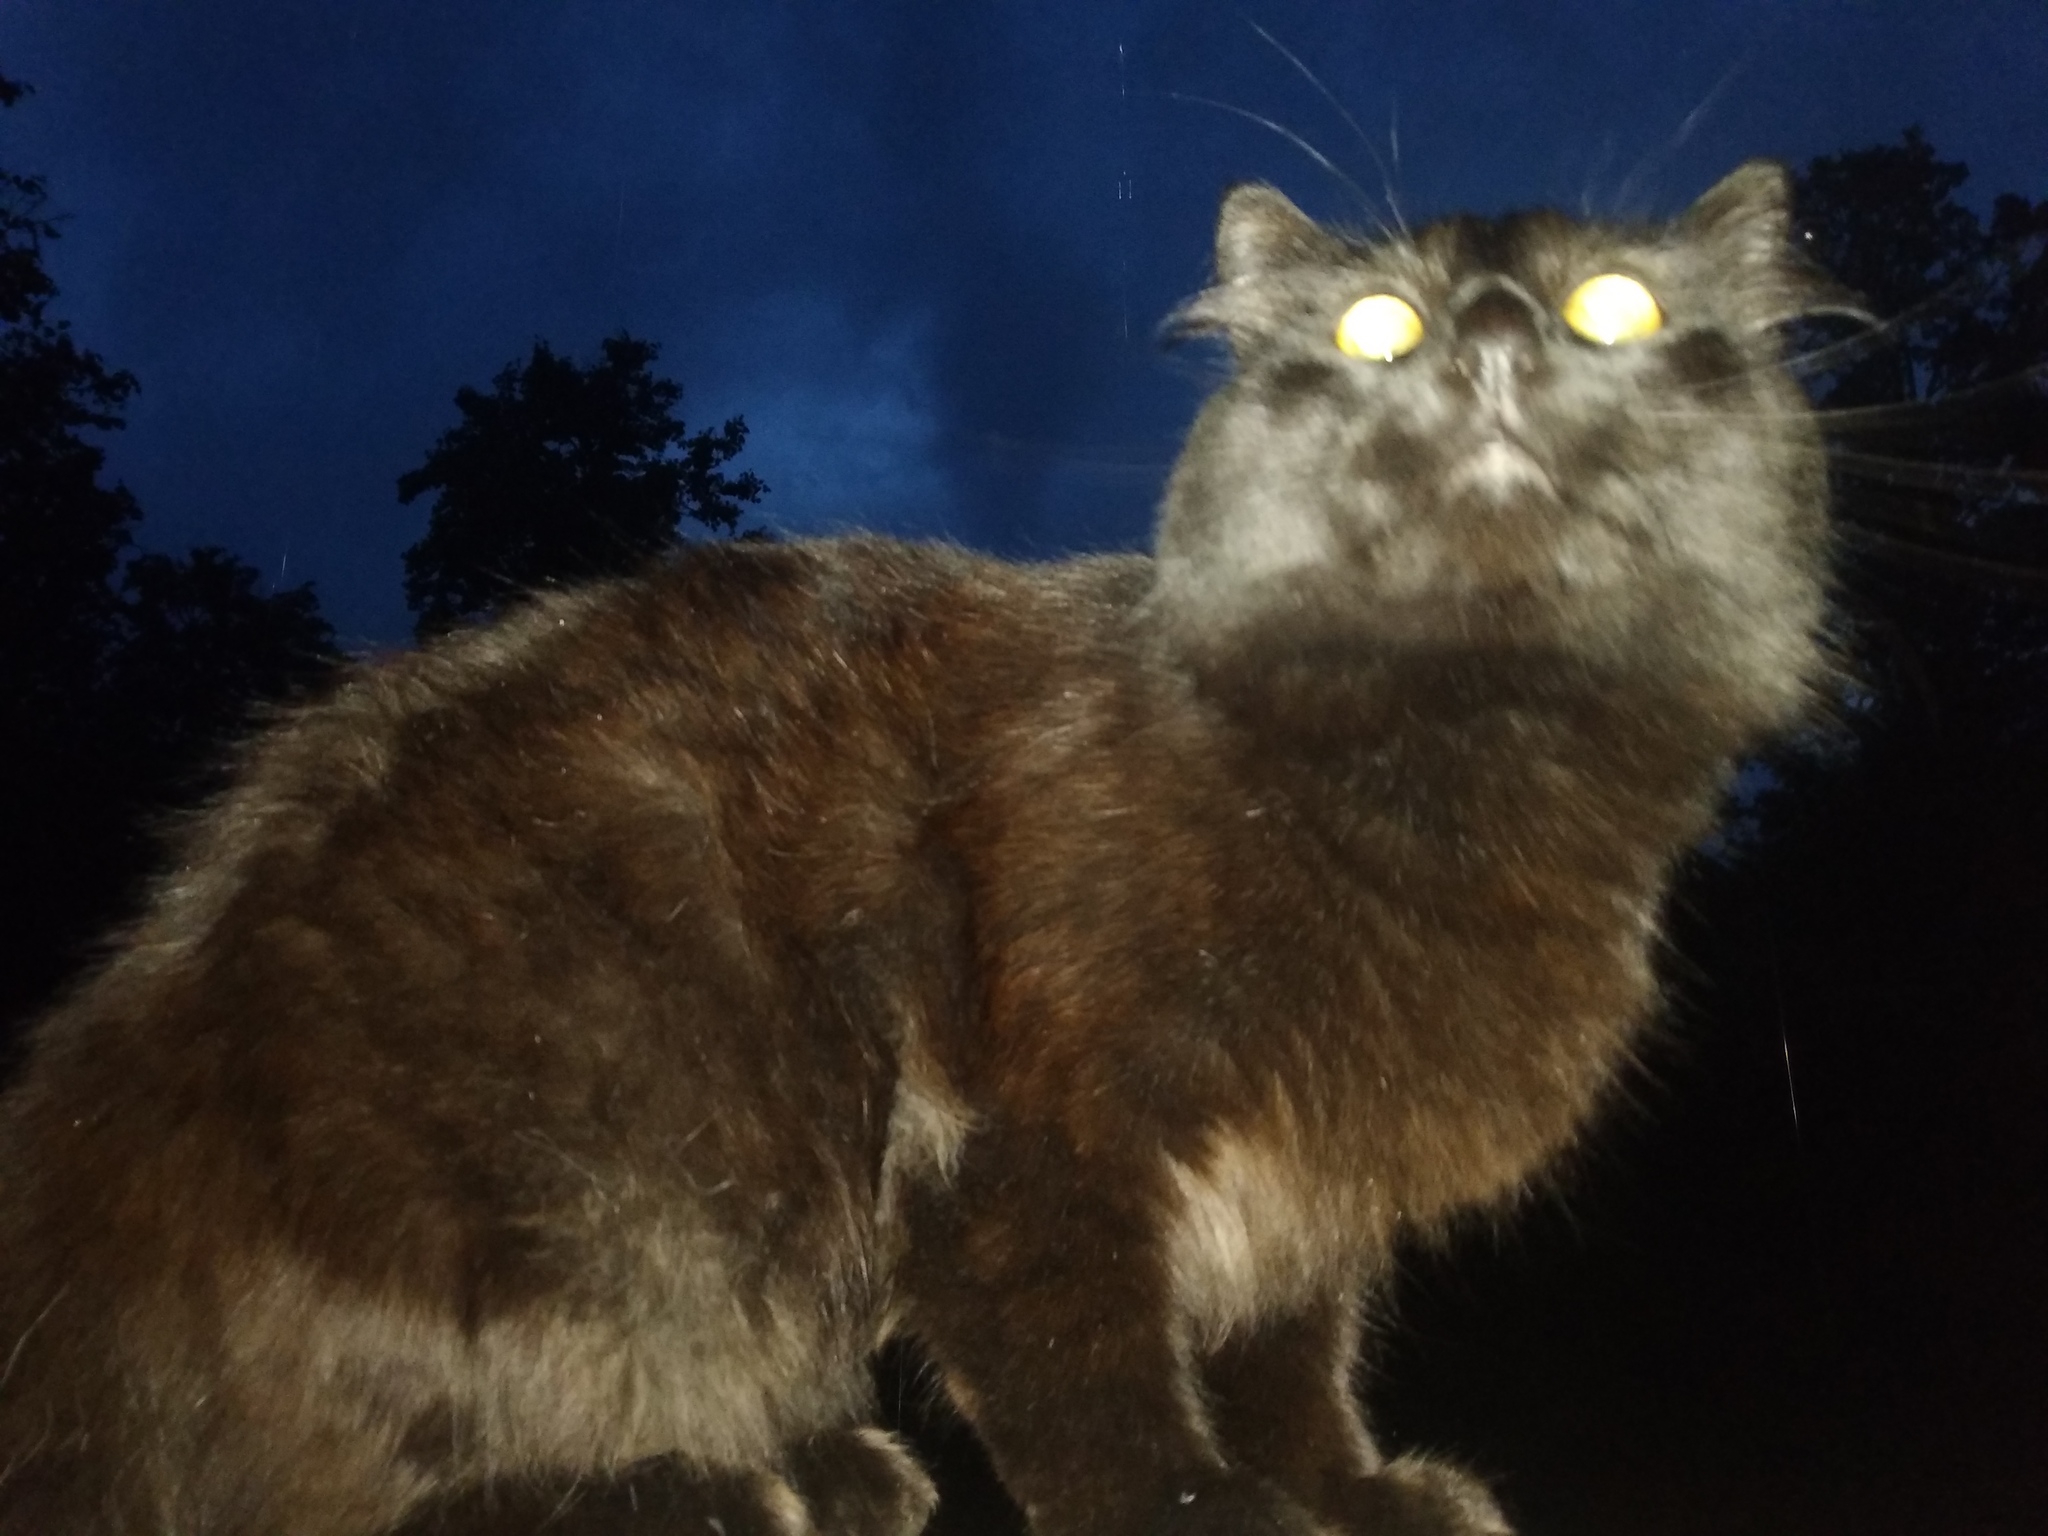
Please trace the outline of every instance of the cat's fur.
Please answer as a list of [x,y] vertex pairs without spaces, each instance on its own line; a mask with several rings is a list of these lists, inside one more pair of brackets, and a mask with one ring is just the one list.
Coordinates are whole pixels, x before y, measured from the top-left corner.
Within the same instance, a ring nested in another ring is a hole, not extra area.
[[[641,1523],[908,1536],[930,1511],[930,1485],[870,1419],[869,1352],[892,1332],[919,1339],[1041,1536],[1500,1530],[1479,1485],[1422,1459],[1381,1460],[1349,1390],[1359,1301],[1403,1232],[1515,1193],[1576,1136],[1654,1003],[1650,955],[1671,863],[1706,831],[1734,757],[1799,714],[1820,666],[1825,484],[1813,423],[1777,363],[1774,330],[1822,292],[1788,251],[1785,176],[1749,165],[1669,227],[1604,228],[1545,213],[1444,223],[1380,244],[1335,236],[1262,187],[1235,190],[1219,221],[1218,278],[1181,323],[1226,337],[1237,366],[1201,415],[1167,492],[1156,555],[1023,566],[878,540],[695,547],[638,579],[541,600],[492,627],[372,669],[260,740],[108,966],[44,1023],[0,1121],[0,1532],[7,1536],[376,1532],[411,1516],[536,1525],[562,1489],[657,1458]],[[1608,350],[1572,338],[1556,307],[1584,276],[1619,267],[1647,281],[1670,315],[1660,336]],[[1432,327],[1421,349],[1390,365],[1340,355],[1331,328],[1353,297],[1387,288],[1408,296]]]

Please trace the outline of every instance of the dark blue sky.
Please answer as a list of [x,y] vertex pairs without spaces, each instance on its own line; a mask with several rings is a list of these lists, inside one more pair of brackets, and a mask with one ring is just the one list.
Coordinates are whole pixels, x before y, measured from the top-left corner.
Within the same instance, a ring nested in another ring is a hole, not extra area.
[[483,382],[540,337],[579,354],[621,326],[660,342],[693,426],[743,413],[754,433],[743,461],[771,483],[765,520],[793,533],[864,525],[1034,553],[1135,542],[1203,380],[1151,342],[1159,316],[1203,280],[1215,196],[1232,179],[1267,177],[1322,214],[1359,214],[1341,184],[1272,133],[1168,93],[1212,98],[1289,124],[1369,189],[1381,178],[1342,115],[1245,23],[1248,14],[1294,49],[1385,155],[1398,121],[1398,188],[1409,215],[1547,201],[1602,211],[1671,211],[1747,155],[1804,158],[1893,138],[1911,121],[1974,171],[1969,195],[2048,192],[2048,9],[2038,0],[1704,0],[1689,3],[1226,4],[1144,0],[707,5],[676,0],[182,0],[175,4],[0,0],[0,70],[37,91],[0,122],[0,165],[48,174],[68,227],[51,260],[80,336],[144,384],[112,462],[143,503],[150,546],[221,542],[285,581],[311,578],[350,643],[404,635],[398,553],[423,530],[426,506],[400,507],[392,484],[452,421],[456,385]]

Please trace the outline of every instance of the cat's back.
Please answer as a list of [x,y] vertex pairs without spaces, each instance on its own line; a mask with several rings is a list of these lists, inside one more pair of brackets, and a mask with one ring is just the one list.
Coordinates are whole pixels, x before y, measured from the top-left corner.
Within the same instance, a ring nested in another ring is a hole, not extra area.
[[[637,579],[544,598],[495,625],[365,670],[252,745],[232,790],[190,826],[175,866],[108,966],[41,1026],[5,1132],[50,1179],[46,1213],[96,1186],[158,1213],[204,1190],[206,1219],[335,1234],[331,1264],[416,1277],[442,1266],[514,1273],[501,1256],[486,1265],[434,1210],[489,1209],[513,1224],[658,1143],[677,1178],[715,1184],[770,1123],[852,1125],[880,1157],[896,1059],[921,1021],[956,1005],[964,896],[932,815],[975,777],[977,744],[1006,733],[1061,671],[1097,665],[1143,582],[1145,561],[1017,567],[938,547],[857,541],[699,546]],[[420,1243],[403,1240],[404,1213],[423,1211]]]
[[225,924],[275,921],[300,892],[345,906],[350,895],[432,905],[438,879],[514,902],[525,883],[543,880],[557,900],[580,866],[611,865],[611,905],[630,911],[632,868],[660,884],[660,869],[701,888],[712,849],[666,846],[677,835],[711,836],[729,855],[748,845],[799,858],[836,822],[847,837],[950,792],[988,718],[1028,708],[1039,675],[1077,663],[1118,620],[1144,563],[1021,567],[938,546],[864,540],[696,545],[638,578],[548,595],[496,623],[360,669],[328,699],[283,719],[249,745],[230,791],[186,826],[147,912],[69,1012],[189,963],[201,946],[226,955]]

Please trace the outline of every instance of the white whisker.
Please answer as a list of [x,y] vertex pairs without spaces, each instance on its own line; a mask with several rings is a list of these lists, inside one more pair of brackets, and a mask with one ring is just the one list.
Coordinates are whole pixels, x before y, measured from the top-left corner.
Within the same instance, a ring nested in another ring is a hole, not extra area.
[[[1308,81],[1349,127],[1381,175],[1385,201],[1402,235],[1407,236],[1409,231],[1394,188],[1393,177],[1388,166],[1351,114],[1304,62],[1257,22],[1240,12],[1240,19]],[[1398,163],[1398,144],[1395,140],[1395,158]]]
[[29,1339],[46,1319],[69,1289],[69,1282],[60,1286],[41,1310],[25,1329],[13,1346],[4,1367],[0,1367],[0,1389],[4,1389],[18,1363]]
[[1382,234],[1390,236],[1396,233],[1373,210],[1373,199],[1361,186],[1301,136],[1278,122],[1247,109],[1214,99],[1175,91],[1159,93],[1169,100],[1207,107],[1237,116],[1267,129],[1294,145],[1353,193],[1367,212],[1371,213]]
[[1880,531],[1860,521],[1844,521],[1837,524],[1838,531],[1848,542],[1917,562],[1932,562],[1985,578],[2034,587],[2048,588],[2048,568],[2024,565],[1985,556],[1971,555],[1921,539],[1906,538]]
[[1838,448],[1830,450],[1830,462],[1858,478],[1958,493],[2020,487],[2048,489],[2048,473],[2011,467],[1989,467],[1857,452]]
[[1753,46],[1738,58],[1687,114],[1669,141],[1659,148],[1645,154],[1622,180],[1615,194],[1614,205],[1618,211],[1625,212],[1639,182],[1650,170],[1666,160],[1684,145],[1733,81],[1748,66],[1756,51]]

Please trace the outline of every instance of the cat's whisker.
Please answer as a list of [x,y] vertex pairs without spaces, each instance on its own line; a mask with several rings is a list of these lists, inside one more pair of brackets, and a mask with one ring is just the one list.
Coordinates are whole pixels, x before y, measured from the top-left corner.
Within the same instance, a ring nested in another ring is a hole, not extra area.
[[[1401,169],[1398,115],[1398,96],[1390,98],[1389,115],[1389,149],[1392,171],[1393,186],[1398,186],[1401,181]],[[1395,209],[1398,218],[1400,212],[1398,206]],[[1393,191],[1390,186],[1390,200]]]
[[1388,226],[1375,209],[1373,197],[1357,182],[1300,135],[1277,121],[1236,105],[1211,98],[1175,91],[1160,92],[1167,100],[1207,107],[1233,115],[1265,128],[1295,146],[1350,191],[1373,219],[1380,233],[1391,238],[1400,232]]
[[1754,55],[1753,49],[1734,62],[1685,118],[1667,146],[1666,153],[1674,152],[1683,146],[1741,72],[1747,68]]
[[1944,461],[1930,461],[1836,448],[1829,451],[1829,462],[1860,479],[1907,485],[1925,489],[1984,494],[2015,486],[2048,490],[2048,473],[2012,467],[1975,466]]
[[1643,419],[1679,423],[1692,422],[1735,421],[1764,432],[1781,431],[1796,437],[1800,430],[1796,424],[1788,423],[1768,410],[1708,410],[1696,408],[1645,408],[1640,413]]
[[[1410,232],[1395,191],[1393,176],[1386,162],[1351,114],[1313,71],[1294,53],[1251,17],[1239,12],[1240,19],[1263,41],[1281,55],[1323,98],[1337,113],[1351,130],[1381,176],[1385,201],[1402,236],[1407,237]],[[1395,153],[1398,162],[1397,137]]]
[[[1232,370],[1225,363],[1192,359],[1184,354],[1169,352],[1162,359],[1161,366],[1163,370],[1208,390],[1226,383],[1232,375]],[[1179,345],[1185,338],[1175,335],[1166,335],[1164,339],[1168,345]]]
[[[2048,384],[2048,363],[2042,363],[1926,399],[1892,401],[1853,406],[1817,406],[1813,414],[1831,437],[1868,432],[1897,432],[1903,429],[1937,427],[1952,419],[1973,417],[1987,400]],[[1737,419],[1767,423],[1777,419],[1767,412],[1710,411],[1696,408],[1658,408],[1645,410],[1644,415],[1671,421]],[[1747,378],[1758,370],[1748,369],[1730,378]]]
[[1847,319],[1863,327],[1857,334],[1786,355],[1783,366],[1793,377],[1803,379],[1851,365],[1877,353],[1892,341],[1897,322],[1886,322],[1845,310],[1833,312],[1826,316],[1810,315],[1800,317],[1802,321],[1824,318]]
[[1173,450],[1145,443],[1088,445],[1080,450],[1066,443],[1034,439],[994,432],[981,432],[962,436],[991,457],[1007,463],[1093,474],[1106,479],[1156,480],[1172,465]]
[[1928,540],[1902,537],[1879,529],[1861,520],[1837,519],[1837,532],[1847,542],[1904,559],[1946,566],[1978,576],[2048,590],[2048,567],[2026,565],[1989,556],[1967,554]]
[[[2048,472],[2011,465],[1972,465],[1949,458],[1939,459],[1856,450],[1831,441],[1826,449],[1829,465],[1854,478],[1958,495],[1988,496],[2016,488],[2048,493]],[[1946,409],[1957,402],[1946,400],[1815,412],[1823,431],[1832,438],[1867,431],[1897,431],[1901,424],[1930,425],[1939,419],[1967,414],[1960,409]],[[1743,414],[1661,410],[1643,413],[1661,421],[1680,422],[1739,419],[1754,430],[1769,431],[1777,422],[1767,413]],[[2004,390],[2003,382],[1966,393],[1980,396]]]
[[46,1428],[33,1444],[24,1451],[12,1457],[4,1466],[0,1466],[0,1489],[4,1487],[12,1478],[17,1469],[30,1463],[43,1449],[48,1443],[52,1432]]
[[1955,418],[1973,416],[1985,401],[2048,383],[2048,363],[2042,363],[2005,376],[1951,391],[1930,399],[1878,403],[1864,406],[1823,407],[1817,413],[1825,429],[1837,433],[1889,430],[1940,423]]
[[565,1516],[578,1502],[582,1493],[583,1483],[581,1478],[571,1479],[570,1485],[543,1524],[551,1524]]
[[1687,114],[1671,138],[1662,146],[1646,153],[1624,177],[1615,193],[1614,208],[1627,214],[1638,183],[1651,171],[1682,148],[1731,84],[1750,63],[1755,51],[1754,46],[1732,64]]
[[1783,365],[1797,376],[1825,371],[1861,360],[1913,326],[1947,311],[1960,311],[1992,294],[2000,276],[1987,265],[1954,278],[1934,292],[1889,318],[1881,319],[1852,304],[1833,304],[1812,308],[1802,319],[1846,319],[1866,327],[1858,334],[1787,356]]
[[[1929,399],[1900,399],[1871,406],[1818,406],[1814,417],[1829,438],[1937,432],[1952,422],[1971,422],[1988,400],[2014,393],[2041,379],[2048,379],[2048,364]],[[1664,409],[1642,411],[1642,416],[1663,422],[1707,422],[1711,420],[1740,420],[1768,428],[1777,422],[1770,412],[1714,412]]]
[[1581,218],[1589,220],[1595,216],[1594,201],[1594,186],[1600,176],[1605,173],[1616,154],[1616,144],[1612,133],[1603,136],[1598,156],[1587,172],[1579,200],[1579,210]]
[[49,1300],[28,1325],[12,1347],[4,1367],[0,1367],[0,1391],[4,1389],[19,1362],[23,1351],[30,1338],[48,1317],[69,1289],[69,1282],[59,1286]]

